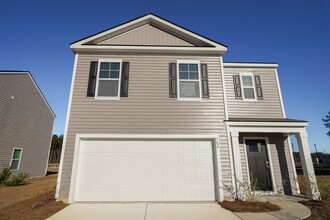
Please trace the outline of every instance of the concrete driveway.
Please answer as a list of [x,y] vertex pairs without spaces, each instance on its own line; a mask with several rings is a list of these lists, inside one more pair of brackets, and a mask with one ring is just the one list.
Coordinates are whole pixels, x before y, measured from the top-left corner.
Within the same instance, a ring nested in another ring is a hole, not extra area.
[[76,203],[70,205],[49,218],[49,220],[70,220],[75,219],[84,220],[91,219],[96,220],[100,219],[119,220],[195,220],[236,220],[240,219],[236,215],[229,211],[224,209],[219,205],[215,203],[125,203],[93,203],[89,204],[85,203]]

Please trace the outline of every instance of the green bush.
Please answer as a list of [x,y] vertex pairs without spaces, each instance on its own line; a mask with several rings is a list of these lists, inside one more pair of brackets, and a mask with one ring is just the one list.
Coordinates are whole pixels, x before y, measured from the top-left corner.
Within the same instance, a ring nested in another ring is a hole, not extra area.
[[9,186],[17,186],[24,185],[26,184],[25,179],[30,175],[26,173],[19,173],[17,176],[13,175],[10,179],[5,182],[4,181],[4,185]]
[[0,174],[0,184],[2,184],[7,181],[11,174],[11,170],[9,165],[3,165],[3,169]]

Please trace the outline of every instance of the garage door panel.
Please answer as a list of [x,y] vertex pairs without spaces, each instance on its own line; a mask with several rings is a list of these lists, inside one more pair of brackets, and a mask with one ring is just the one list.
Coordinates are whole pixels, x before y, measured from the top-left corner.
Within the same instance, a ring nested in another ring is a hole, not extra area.
[[214,187],[212,146],[212,141],[122,141],[118,140],[114,141],[106,140],[108,141],[83,141],[80,147],[76,184],[75,201],[215,201]]
[[179,156],[177,155],[168,155],[170,156],[165,156],[166,164],[167,167],[178,167],[179,163]]

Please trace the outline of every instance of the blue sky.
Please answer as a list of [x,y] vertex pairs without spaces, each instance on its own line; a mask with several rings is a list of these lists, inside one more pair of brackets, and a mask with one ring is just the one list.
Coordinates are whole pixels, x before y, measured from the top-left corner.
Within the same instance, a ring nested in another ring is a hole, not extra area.
[[314,152],[313,144],[317,144],[319,151],[330,152],[330,139],[326,135],[326,130],[321,120],[330,108],[330,1],[324,0],[297,0],[249,1],[243,0],[219,1],[173,1],[169,0],[165,1],[148,0],[132,1],[121,0],[117,1],[82,0],[78,1],[47,1],[41,0],[29,1],[1,0],[0,19],[0,69],[30,70],[57,116],[54,133],[63,134],[70,87],[74,56],[69,47],[70,43],[95,33],[127,21],[150,12],[224,44],[228,46],[228,51],[224,58],[225,61],[264,62],[279,62],[279,75],[287,117],[308,120],[309,124],[308,130],[310,146]]

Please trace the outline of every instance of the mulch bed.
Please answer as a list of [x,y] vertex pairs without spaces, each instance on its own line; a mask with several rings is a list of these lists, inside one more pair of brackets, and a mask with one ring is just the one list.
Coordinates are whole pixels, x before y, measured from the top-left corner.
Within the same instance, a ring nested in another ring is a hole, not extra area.
[[225,201],[219,203],[222,207],[233,212],[264,212],[279,211],[280,209],[280,207],[271,203],[267,202],[249,202],[237,200],[233,201]]
[[308,218],[306,219],[313,220],[323,220],[330,219],[330,200],[326,200],[318,201],[314,200],[310,200],[308,201],[301,201],[300,203],[308,207],[311,211],[311,216]]
[[54,192],[49,192],[42,194],[27,200],[22,201],[13,205],[7,206],[0,210],[1,216],[0,214],[0,219],[14,219],[18,220],[22,219],[27,220],[38,220],[45,219],[49,217],[57,212],[67,206],[67,205],[60,201],[58,203],[54,198]]

